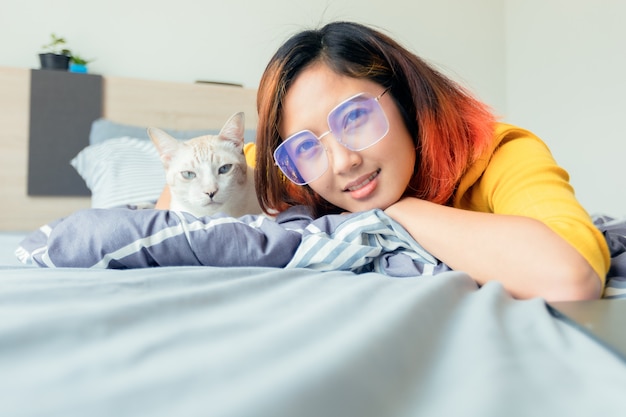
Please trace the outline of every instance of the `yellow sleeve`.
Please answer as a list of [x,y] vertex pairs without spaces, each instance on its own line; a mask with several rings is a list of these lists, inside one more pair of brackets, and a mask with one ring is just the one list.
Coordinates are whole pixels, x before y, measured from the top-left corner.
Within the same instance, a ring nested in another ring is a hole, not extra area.
[[531,133],[522,129],[517,129],[503,138],[491,157],[482,175],[467,192],[462,202],[463,208],[487,212],[525,216],[540,220],[573,246],[589,263],[600,277],[604,285],[610,262],[609,250],[604,236],[595,226],[589,215],[576,198],[567,172],[557,164],[547,146],[537,137]]
[[254,169],[256,164],[255,159],[255,155],[256,147],[255,143],[245,143],[243,149],[247,164]]

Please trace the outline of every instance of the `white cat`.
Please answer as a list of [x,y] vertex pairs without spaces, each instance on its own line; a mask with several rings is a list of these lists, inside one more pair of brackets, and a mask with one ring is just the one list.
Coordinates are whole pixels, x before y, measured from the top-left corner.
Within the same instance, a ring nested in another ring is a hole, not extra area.
[[171,200],[170,209],[189,212],[198,217],[215,214],[220,212],[235,217],[247,214],[261,214],[261,210],[255,193],[253,168],[247,165],[243,151],[244,139],[244,113],[239,112],[233,115],[225,124],[218,135],[209,135],[201,136],[184,141],[177,140],[162,130],[151,127],[147,131],[159,153],[166,172],[166,180],[171,192]]

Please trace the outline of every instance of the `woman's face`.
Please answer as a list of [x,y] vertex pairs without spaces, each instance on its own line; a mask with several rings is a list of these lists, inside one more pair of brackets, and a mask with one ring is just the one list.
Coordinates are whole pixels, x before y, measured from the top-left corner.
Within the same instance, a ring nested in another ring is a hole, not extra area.
[[[379,101],[389,122],[389,130],[382,140],[367,148],[360,151],[352,151],[338,142],[332,132],[321,139],[325,147],[328,160],[328,169],[318,178],[308,183],[311,188],[327,201],[349,212],[363,211],[376,208],[385,209],[400,199],[404,192],[413,173],[415,161],[415,147],[398,110],[389,93],[382,95]],[[346,99],[360,93],[368,93],[377,98],[385,88],[369,80],[352,78],[336,74],[325,65],[320,63],[305,69],[296,79],[287,92],[284,101],[280,133],[283,139],[303,130],[309,130],[319,137],[330,129],[327,121],[329,112]]]

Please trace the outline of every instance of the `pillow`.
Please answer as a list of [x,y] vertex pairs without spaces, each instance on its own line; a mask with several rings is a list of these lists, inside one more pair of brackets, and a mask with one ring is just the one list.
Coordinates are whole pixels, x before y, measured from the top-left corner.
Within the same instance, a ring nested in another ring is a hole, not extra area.
[[[92,124],[89,139],[90,145],[95,145],[112,138],[127,137],[149,140],[147,132],[147,127],[123,124],[112,121],[104,118],[96,119]],[[189,130],[182,130],[162,129],[177,139],[184,140],[193,138],[199,136],[210,134],[214,135],[219,133],[219,129]],[[256,130],[252,129],[247,129],[244,133],[244,138],[246,143],[255,142],[256,136]]]
[[88,146],[78,153],[70,162],[85,182],[92,194],[91,207],[96,208],[107,208],[127,206],[143,205],[156,202],[166,183],[164,170],[157,151],[151,141],[144,139],[125,136],[107,140],[97,144]]

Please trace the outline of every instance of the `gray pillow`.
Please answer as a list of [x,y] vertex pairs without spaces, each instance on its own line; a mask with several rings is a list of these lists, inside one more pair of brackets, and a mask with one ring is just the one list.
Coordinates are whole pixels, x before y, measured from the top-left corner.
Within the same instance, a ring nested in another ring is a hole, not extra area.
[[[104,118],[99,118],[92,123],[89,138],[90,145],[95,145],[112,138],[127,137],[149,140],[149,137],[146,131],[147,127],[123,124],[112,121]],[[219,129],[189,130],[184,130],[162,129],[172,136],[178,139],[184,140],[193,138],[198,136],[210,134],[214,135],[219,133]],[[244,135],[245,142],[255,142],[256,136],[256,130],[252,129],[246,129]]]

